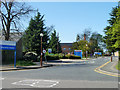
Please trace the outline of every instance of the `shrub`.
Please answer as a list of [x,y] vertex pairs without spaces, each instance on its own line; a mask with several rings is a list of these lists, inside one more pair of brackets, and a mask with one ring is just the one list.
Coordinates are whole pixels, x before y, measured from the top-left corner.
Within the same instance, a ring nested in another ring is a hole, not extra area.
[[24,60],[27,61],[37,61],[37,55],[35,53],[29,52],[30,53],[26,53],[23,57]]
[[46,57],[47,60],[59,60],[59,56],[55,56],[54,54],[54,56],[48,55]]
[[64,56],[60,59],[68,59],[68,57],[66,56]]
[[69,59],[81,59],[81,57],[79,56],[70,56]]
[[66,55],[61,58],[62,59],[81,59],[81,57],[80,56],[70,55]]

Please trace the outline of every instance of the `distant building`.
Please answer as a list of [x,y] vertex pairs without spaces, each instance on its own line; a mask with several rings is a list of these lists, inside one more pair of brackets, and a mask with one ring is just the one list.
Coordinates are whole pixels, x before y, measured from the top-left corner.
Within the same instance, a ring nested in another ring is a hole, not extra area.
[[114,51],[114,56],[119,56],[119,51],[115,52]]
[[60,43],[61,45],[62,53],[67,53],[65,54],[71,53],[72,45],[74,43]]

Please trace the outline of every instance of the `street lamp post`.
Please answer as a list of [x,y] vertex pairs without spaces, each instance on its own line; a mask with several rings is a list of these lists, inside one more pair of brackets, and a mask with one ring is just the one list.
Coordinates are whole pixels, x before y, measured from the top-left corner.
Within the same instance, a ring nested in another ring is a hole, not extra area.
[[43,55],[42,50],[42,41],[43,33],[40,33],[41,41],[41,56],[40,65],[42,68],[42,53]]
[[86,45],[86,60],[87,58],[87,43]]

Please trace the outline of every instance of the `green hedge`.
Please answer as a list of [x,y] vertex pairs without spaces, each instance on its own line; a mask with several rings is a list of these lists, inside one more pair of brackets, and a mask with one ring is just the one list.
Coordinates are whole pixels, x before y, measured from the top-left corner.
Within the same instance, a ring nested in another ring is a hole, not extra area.
[[81,59],[81,57],[79,56],[70,56],[69,59]]
[[59,60],[59,56],[54,56],[56,55],[52,56],[48,55],[46,56],[47,60]]
[[46,55],[47,60],[53,60],[66,59],[81,59],[81,57],[80,56],[70,55],[64,55],[66,56],[62,55],[57,54],[53,55]]
[[71,55],[67,55],[65,56],[64,56],[60,59],[81,59],[81,57],[79,56]]

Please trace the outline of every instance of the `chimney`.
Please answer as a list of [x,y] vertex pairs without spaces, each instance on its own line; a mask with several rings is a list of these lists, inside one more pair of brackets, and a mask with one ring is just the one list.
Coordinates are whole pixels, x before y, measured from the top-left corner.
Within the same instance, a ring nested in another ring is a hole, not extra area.
[[84,34],[84,40],[86,40],[86,34]]

